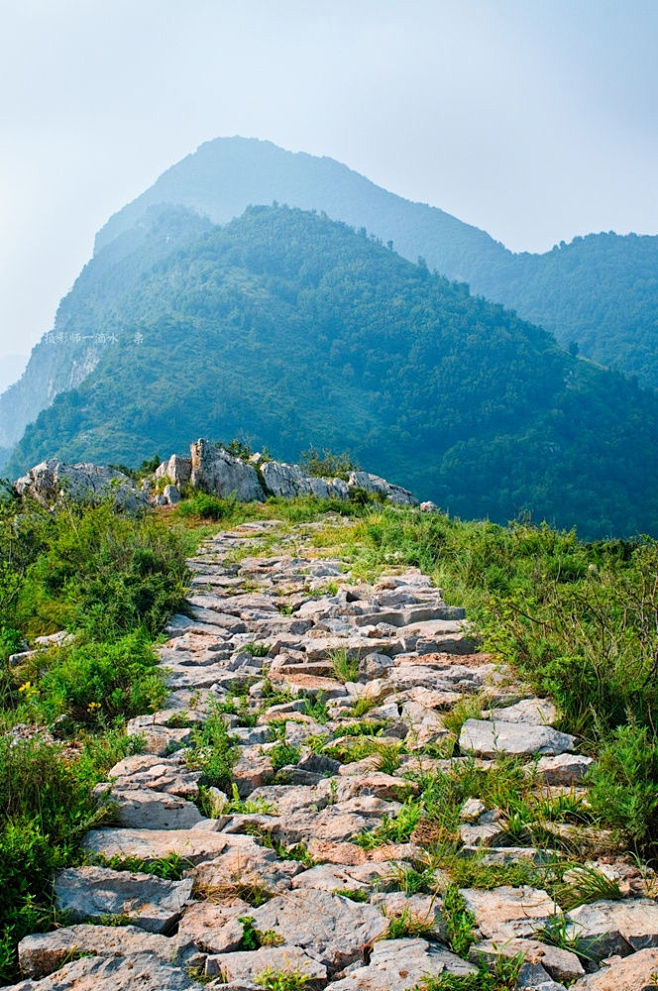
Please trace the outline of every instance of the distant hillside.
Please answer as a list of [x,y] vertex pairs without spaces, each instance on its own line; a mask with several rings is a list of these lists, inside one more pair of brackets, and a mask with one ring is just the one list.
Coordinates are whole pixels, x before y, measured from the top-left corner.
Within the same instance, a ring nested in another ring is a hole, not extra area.
[[53,329],[45,335],[33,350],[27,367],[21,378],[0,396],[0,448],[11,449],[20,439],[27,425],[35,420],[39,412],[49,406],[57,394],[80,385],[95,367],[105,349],[125,327],[117,309],[118,301],[160,260],[191,241],[211,226],[208,221],[177,208],[147,210],[128,231],[127,230],[98,252],[83,269],[70,293],[61,300]]
[[[123,296],[95,311],[96,330],[102,334],[106,317],[118,340],[104,349],[94,370],[78,387],[61,394],[27,431],[9,466],[15,474],[49,455],[71,460],[136,463],[158,451],[185,450],[190,437],[202,435],[228,440],[236,434],[291,461],[312,444],[351,451],[364,466],[463,516],[506,520],[526,511],[566,527],[576,523],[586,536],[658,531],[658,396],[559,349],[551,335],[418,265],[340,223],[295,209],[258,207],[223,228],[197,229],[199,218],[177,211],[180,246],[140,273]],[[167,211],[150,215],[156,232],[169,223]],[[101,238],[99,258],[115,243]],[[142,251],[150,252],[148,233]]]
[[658,389],[658,236],[591,234],[543,254],[514,254],[481,230],[460,221],[441,210],[396,196],[330,158],[290,153],[269,142],[234,137],[210,141],[165,172],[152,187],[110,219],[97,236],[97,249],[107,244],[121,232],[129,229],[152,203],[181,203],[221,223],[241,214],[247,205],[277,201],[308,210],[316,209],[387,241],[392,240],[396,251],[415,262],[422,255],[429,266],[450,279],[468,282],[471,291],[515,309],[523,318],[548,328],[566,348],[574,342],[585,356],[638,377],[639,382]]

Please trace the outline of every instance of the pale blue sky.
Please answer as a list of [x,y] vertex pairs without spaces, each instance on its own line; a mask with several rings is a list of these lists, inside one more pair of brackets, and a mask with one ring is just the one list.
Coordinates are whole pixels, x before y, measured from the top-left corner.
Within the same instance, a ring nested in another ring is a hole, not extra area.
[[657,233],[658,109],[658,2],[652,0],[0,0],[0,355],[27,351],[51,324],[56,305],[90,255],[94,233],[112,213],[148,186],[165,168],[211,137],[238,134],[269,139],[289,149],[332,156],[400,195],[434,204],[483,228],[515,250],[547,250],[554,242],[592,231]]

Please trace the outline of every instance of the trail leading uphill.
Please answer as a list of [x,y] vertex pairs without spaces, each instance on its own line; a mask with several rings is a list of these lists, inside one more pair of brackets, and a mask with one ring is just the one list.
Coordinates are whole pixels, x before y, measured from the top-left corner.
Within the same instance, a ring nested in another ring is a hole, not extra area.
[[[115,824],[86,834],[89,865],[61,871],[55,882],[56,903],[74,924],[23,939],[18,950],[26,979],[13,991],[105,991],[213,988],[329,989],[333,991],[439,990],[449,975],[472,979],[464,988],[493,987],[475,983],[484,966],[498,967],[509,988],[590,991],[644,987],[658,967],[658,907],[646,878],[620,856],[608,834],[572,821],[587,805],[582,779],[592,759],[578,754],[576,739],[551,727],[556,715],[550,702],[532,697],[489,655],[479,653],[465,626],[463,611],[443,603],[440,592],[416,569],[383,575],[375,585],[359,583],[343,561],[321,549],[331,543],[331,528],[348,523],[329,519],[286,528],[275,520],[247,523],[209,539],[189,563],[194,575],[186,614],[172,617],[160,655],[171,689],[165,710],[132,720],[128,730],[143,737],[143,752],[117,763],[98,798],[113,802]],[[510,781],[535,817],[521,823],[509,804]],[[577,906],[578,894],[594,878],[601,896]]]

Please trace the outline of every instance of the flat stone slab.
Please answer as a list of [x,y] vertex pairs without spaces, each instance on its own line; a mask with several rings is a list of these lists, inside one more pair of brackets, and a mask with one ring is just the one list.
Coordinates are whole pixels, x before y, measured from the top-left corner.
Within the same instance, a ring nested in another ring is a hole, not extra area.
[[471,889],[461,889],[468,910],[475,916],[475,924],[482,936],[489,939],[534,936],[535,930],[561,911],[552,898],[545,891],[527,886],[516,887],[502,886],[491,890]]
[[652,991],[656,986],[652,979],[654,974],[658,971],[658,949],[644,949],[623,959],[618,957],[606,961],[598,972],[585,976],[572,985],[570,991]]
[[241,834],[220,834],[237,841],[235,845],[228,845],[224,852],[212,859],[198,865],[191,874],[197,887],[221,893],[224,888],[227,892],[237,885],[260,885],[273,892],[278,892],[290,888],[292,878],[303,870],[303,866],[299,861],[289,860],[281,860],[274,851],[257,844],[253,837]]
[[57,908],[69,913],[75,921],[97,918],[104,915],[128,916],[137,927],[152,933],[166,933],[170,931],[182,913],[192,894],[192,879],[188,878],[178,881],[167,881],[149,874],[127,872],[92,866],[62,870],[57,876],[54,885]]
[[491,710],[486,714],[497,721],[534,725],[551,725],[557,720],[557,710],[554,704],[548,699],[528,698],[506,707]]
[[369,965],[353,970],[345,978],[327,985],[326,991],[402,991],[412,991],[424,977],[436,977],[444,973],[464,977],[477,972],[477,968],[459,957],[440,944],[432,944],[422,939],[398,939],[376,942],[373,948]]
[[331,893],[340,893],[340,889],[353,890],[366,890],[370,888],[385,888],[393,883],[396,876],[396,865],[401,869],[410,865],[400,862],[396,863],[380,862],[367,862],[357,865],[320,864],[297,875],[292,882],[292,887],[302,889],[311,888]]
[[85,957],[66,964],[55,973],[38,981],[26,980],[5,989],[5,991],[136,991],[203,991],[204,985],[189,977],[185,969],[164,964],[149,953],[106,958],[97,956]]
[[596,957],[600,959],[618,954],[624,957],[631,952],[658,946],[658,903],[652,899],[604,900],[580,906],[568,913],[569,924],[569,934],[585,942]]
[[496,720],[467,719],[462,728],[459,741],[460,751],[473,751],[477,756],[492,757],[502,753],[520,756],[543,755],[555,755],[574,749],[575,737],[558,731],[548,726],[504,722]]
[[593,759],[584,755],[563,753],[559,755],[541,757],[533,770],[538,779],[548,785],[569,786],[580,783],[594,763]]
[[188,770],[180,756],[164,759],[154,755],[143,754],[126,757],[111,769],[108,776],[117,790],[135,790],[146,788],[160,792],[165,792],[187,798],[194,798],[198,793],[198,783],[199,774]]
[[238,921],[239,917],[249,916],[251,911],[250,905],[239,898],[231,898],[225,903],[215,904],[209,901],[196,901],[187,906],[179,923],[177,933],[179,944],[184,945],[190,942],[203,953],[220,954],[237,950],[243,935],[243,924]]
[[237,846],[246,841],[253,842],[251,837],[237,837],[205,829],[165,830],[133,829],[101,829],[89,831],[83,839],[82,848],[107,858],[118,857],[122,858],[137,857],[149,863],[174,853],[192,863],[198,863],[218,857],[230,846]]
[[364,951],[388,930],[389,923],[376,907],[366,904],[355,903],[346,898],[313,889],[292,891],[271,900],[250,913],[254,919],[254,926],[262,931],[272,930],[284,939],[285,945],[301,947],[333,972],[363,958]]
[[136,789],[124,790],[114,788],[111,794],[111,799],[116,808],[116,822],[123,828],[173,829],[189,829],[202,821],[203,817],[195,805],[179,796],[155,792],[150,789]]
[[207,958],[205,966],[205,976],[221,976],[224,981],[251,980],[257,979],[265,973],[271,972],[288,974],[301,973],[310,979],[327,980],[327,968],[297,946],[280,946],[278,947],[262,947],[254,951],[243,951],[212,955]]
[[178,944],[164,936],[148,933],[136,926],[112,926],[80,924],[58,929],[48,933],[33,934],[23,938],[18,945],[19,963],[22,971],[31,977],[39,977],[52,973],[74,955],[90,955],[110,957],[123,956],[130,954],[148,953],[151,959],[169,963],[177,954]]

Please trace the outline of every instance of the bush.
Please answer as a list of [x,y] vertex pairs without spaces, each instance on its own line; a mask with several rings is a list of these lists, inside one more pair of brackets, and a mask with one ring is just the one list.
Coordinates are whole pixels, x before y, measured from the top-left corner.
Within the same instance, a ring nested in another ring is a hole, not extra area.
[[43,676],[39,685],[41,703],[51,716],[65,712],[78,722],[95,725],[110,723],[118,717],[127,718],[156,710],[164,702],[166,691],[162,671],[157,665],[157,660],[151,647],[141,634],[131,634],[111,643],[88,642],[72,647],[64,647],[55,652],[56,661]]
[[60,745],[51,743],[38,736],[25,740],[16,740],[7,735],[0,737],[0,923],[0,982],[10,982],[17,976],[15,945],[25,934],[50,928],[54,920],[54,909],[50,892],[52,876],[56,870],[79,862],[79,843],[86,830],[99,820],[99,812],[90,789],[107,774],[109,760],[113,763],[131,751],[131,743],[121,733],[111,733],[107,739],[96,737],[92,746],[83,745],[80,759],[71,759]]
[[359,466],[347,451],[337,455],[326,449],[321,451],[311,446],[307,451],[302,452],[300,462],[310,476],[330,478],[336,477],[347,481],[351,472],[359,470]]
[[154,515],[134,516],[116,514],[111,504],[105,503],[95,507],[61,506],[43,526],[43,550],[28,571],[18,608],[18,615],[29,631],[43,632],[43,627],[81,629],[89,639],[108,640],[140,628],[152,636],[159,633],[168,616],[182,604],[188,574],[183,538]]
[[217,522],[222,521],[235,521],[237,514],[237,501],[235,497],[223,499],[205,492],[197,492],[179,504],[177,511],[178,515],[187,518],[195,518]]
[[603,748],[590,774],[589,800],[594,812],[598,814],[602,822],[630,841],[637,848],[658,852],[658,739],[648,728],[631,723],[617,728],[609,741]]

